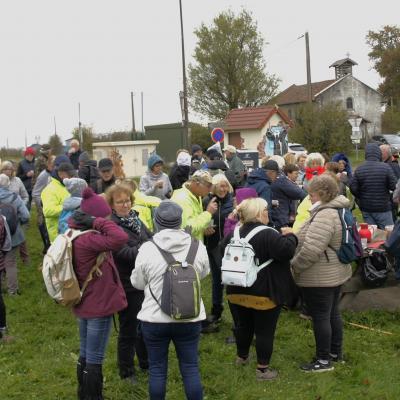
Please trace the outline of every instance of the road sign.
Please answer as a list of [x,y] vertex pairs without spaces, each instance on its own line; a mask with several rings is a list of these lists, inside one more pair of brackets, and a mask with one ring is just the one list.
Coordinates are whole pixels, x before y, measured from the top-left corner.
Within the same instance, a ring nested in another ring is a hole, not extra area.
[[224,141],[224,130],[221,128],[214,128],[211,133],[211,138],[214,143],[220,142],[220,143]]

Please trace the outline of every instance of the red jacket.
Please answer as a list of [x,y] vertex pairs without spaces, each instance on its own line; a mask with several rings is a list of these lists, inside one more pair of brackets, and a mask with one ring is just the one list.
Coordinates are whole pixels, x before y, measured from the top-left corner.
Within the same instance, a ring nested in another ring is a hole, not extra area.
[[[111,252],[117,251],[123,247],[128,240],[128,235],[112,221],[101,218],[96,218],[92,228],[100,233],[92,232],[88,233],[79,237],[73,241],[73,263],[77,278],[81,287],[95,263],[98,255],[102,252],[108,252],[106,260],[102,264],[100,268],[103,274],[99,277],[94,275],[93,280],[90,281],[85,291],[81,302],[73,308],[74,314],[80,318],[93,318],[109,316],[127,307],[127,302],[124,290],[119,277]],[[73,227],[73,221],[70,221],[70,226]]]

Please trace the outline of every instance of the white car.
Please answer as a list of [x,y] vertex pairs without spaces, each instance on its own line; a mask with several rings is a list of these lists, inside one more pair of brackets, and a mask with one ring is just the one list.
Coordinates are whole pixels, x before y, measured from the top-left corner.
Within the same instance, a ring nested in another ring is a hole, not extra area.
[[296,143],[288,143],[288,152],[291,153],[295,154],[296,156],[302,154],[307,154],[307,151],[302,144]]

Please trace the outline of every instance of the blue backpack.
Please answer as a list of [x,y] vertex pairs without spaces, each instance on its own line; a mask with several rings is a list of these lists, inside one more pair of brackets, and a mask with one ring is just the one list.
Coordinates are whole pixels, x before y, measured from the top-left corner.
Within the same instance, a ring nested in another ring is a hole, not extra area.
[[330,246],[329,247],[336,252],[337,255],[340,262],[344,264],[348,264],[361,258],[363,254],[363,251],[361,243],[361,239],[357,228],[356,221],[351,212],[348,208],[341,208],[337,209],[341,223],[342,227],[342,236],[341,245],[339,249],[337,250]]
[[68,224],[68,220],[72,214],[74,210],[63,210],[59,218],[58,227],[58,233],[61,234],[65,233],[69,228]]

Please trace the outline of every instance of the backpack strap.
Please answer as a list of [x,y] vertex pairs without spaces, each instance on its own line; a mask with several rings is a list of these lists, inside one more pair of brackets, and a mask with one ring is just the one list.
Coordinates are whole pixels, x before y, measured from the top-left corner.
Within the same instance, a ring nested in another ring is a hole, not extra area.
[[90,271],[82,286],[81,291],[81,296],[83,296],[83,294],[88,285],[93,278],[94,273],[98,277],[102,276],[102,272],[100,268],[103,262],[106,260],[107,256],[105,252],[101,252],[98,256],[95,264]]
[[[173,264],[174,264],[177,262],[175,258],[172,255],[172,254],[164,250],[155,243],[153,239],[152,240],[151,238],[150,243],[151,241],[161,254],[168,265]],[[190,249],[189,250],[190,252]]]
[[195,239],[193,239],[192,238],[191,243],[186,259],[185,258],[185,263],[189,265],[193,265],[196,257],[199,246],[199,241]]
[[239,224],[234,228],[233,239],[236,241],[240,240],[240,231],[239,233],[240,228]]
[[265,225],[261,225],[253,229],[248,233],[244,239],[247,243],[248,242],[260,232],[264,230],[270,229],[276,231],[274,228],[269,227]]

